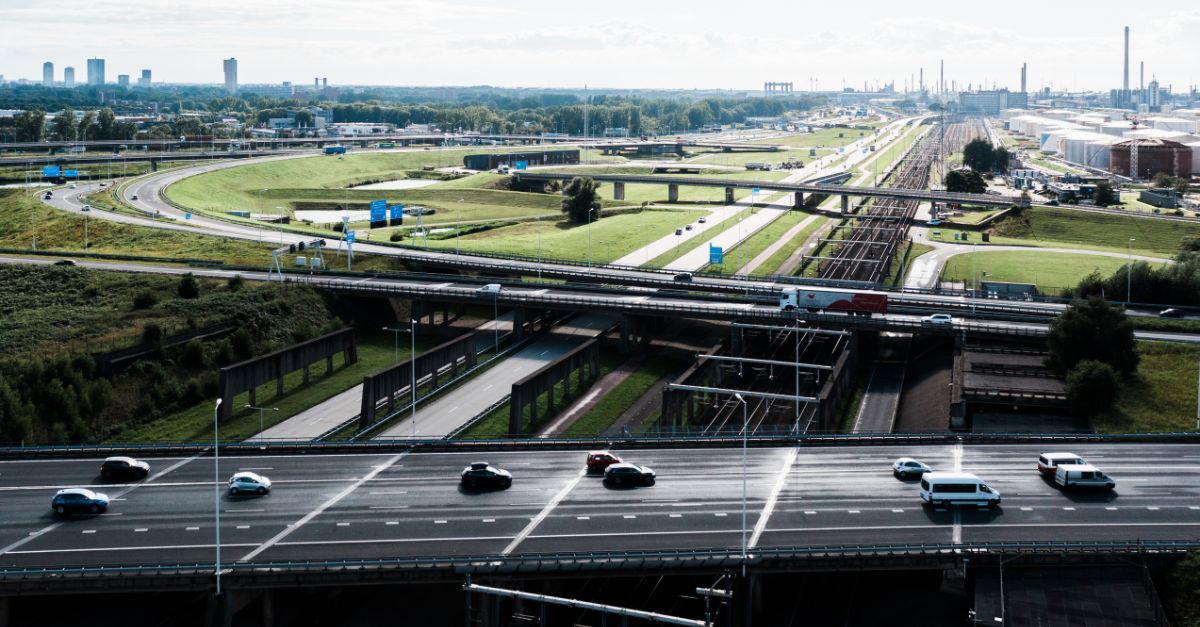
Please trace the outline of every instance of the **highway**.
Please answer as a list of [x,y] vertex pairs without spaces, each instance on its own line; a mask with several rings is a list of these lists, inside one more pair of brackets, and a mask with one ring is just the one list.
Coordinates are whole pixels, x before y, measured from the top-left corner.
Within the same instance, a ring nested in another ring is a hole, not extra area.
[[[221,455],[220,478],[242,469],[269,475],[276,484],[268,497],[220,497],[222,553],[227,562],[348,559],[416,556],[718,548],[737,549],[742,541],[742,450],[736,448],[646,449],[621,453],[629,460],[652,466],[658,473],[657,486],[614,489],[583,473],[584,450],[339,453]],[[1113,494],[1062,492],[1038,476],[1033,465],[1043,445],[939,445],[751,448],[747,453],[747,540],[749,547],[925,543],[953,544],[995,541],[1200,540],[1200,445],[1124,444],[1051,445],[1081,454],[1117,480]],[[98,484],[99,459],[0,460],[0,487],[6,506],[0,509],[0,568],[76,565],[121,565],[212,561],[214,550],[213,458],[205,456],[151,458],[152,476],[139,484]],[[920,505],[917,482],[894,479],[889,463],[899,455],[911,455],[940,468],[974,472],[1003,494],[1002,506],[990,511],[929,509]],[[49,509],[50,496],[60,487],[98,487],[116,499],[106,515],[56,518]],[[508,490],[469,492],[458,487],[458,471],[479,459],[512,471],[515,484]]]

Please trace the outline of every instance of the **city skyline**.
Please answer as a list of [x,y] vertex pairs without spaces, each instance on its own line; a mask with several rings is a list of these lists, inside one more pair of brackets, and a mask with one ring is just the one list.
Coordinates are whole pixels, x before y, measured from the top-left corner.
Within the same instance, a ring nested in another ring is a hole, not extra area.
[[[562,7],[538,0],[516,9],[463,0],[436,7],[406,2],[371,9],[372,19],[330,24],[329,15],[354,14],[354,7],[342,0],[286,11],[274,0],[238,9],[245,19],[232,25],[222,17],[236,5],[226,0],[210,0],[200,12],[155,5],[142,0],[119,0],[102,8],[68,0],[56,18],[55,48],[48,49],[38,26],[45,20],[38,6],[25,2],[2,11],[0,75],[35,80],[43,61],[62,67],[92,56],[105,58],[109,66],[130,73],[151,64],[162,82],[222,85],[221,59],[239,59],[239,84],[303,83],[318,75],[337,85],[572,87],[758,90],[765,81],[794,81],[797,91],[859,89],[893,81],[899,91],[924,67],[926,87],[934,86],[939,60],[946,60],[946,83],[1018,89],[1021,63],[1028,62],[1029,89],[1105,90],[1122,86],[1122,27],[1131,27],[1131,62],[1178,91],[1200,81],[1200,71],[1188,60],[1200,57],[1200,42],[1188,34],[1200,27],[1200,10],[1182,1],[1163,2],[1153,16],[1122,15],[1116,2],[1090,3],[1086,12],[1073,5],[1041,7],[1033,22],[1004,20],[980,9],[935,2],[915,11],[870,0],[854,7],[871,18],[856,22],[833,7],[805,7],[802,11],[773,0],[756,5],[742,32],[727,31],[718,6],[710,10],[672,1],[646,6],[618,0],[600,17],[575,7]],[[139,36],[121,35],[98,47],[95,32],[108,26],[136,28]],[[1074,27],[1054,33],[1050,46],[1038,24],[1070,23]],[[175,44],[185,36],[195,43],[184,53]]]

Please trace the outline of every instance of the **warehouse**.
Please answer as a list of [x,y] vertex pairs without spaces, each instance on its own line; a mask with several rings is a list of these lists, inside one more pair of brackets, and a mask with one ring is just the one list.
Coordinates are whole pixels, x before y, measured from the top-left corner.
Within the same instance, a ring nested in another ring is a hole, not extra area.
[[467,155],[463,159],[463,164],[465,168],[473,170],[490,170],[495,169],[502,165],[507,165],[515,168],[519,162],[524,162],[527,166],[579,164],[580,150],[574,149],[572,150],[551,150],[504,153],[492,153]]

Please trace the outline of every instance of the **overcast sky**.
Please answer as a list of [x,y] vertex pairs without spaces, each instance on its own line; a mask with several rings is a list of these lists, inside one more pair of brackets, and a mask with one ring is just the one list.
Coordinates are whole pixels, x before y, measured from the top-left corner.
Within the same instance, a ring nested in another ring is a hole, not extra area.
[[939,59],[945,59],[947,81],[1018,88],[1020,63],[1029,62],[1029,88],[1110,89],[1121,82],[1122,27],[1131,26],[1131,84],[1136,88],[1139,61],[1145,61],[1147,83],[1153,74],[1179,91],[1200,80],[1200,2],[1182,0],[1143,2],[1064,0],[1019,4],[933,1],[859,0],[855,2],[660,0],[382,0],[54,0],[0,0],[0,75],[41,80],[41,62],[53,61],[58,81],[65,66],[75,66],[77,82],[85,79],[86,57],[107,58],[107,80],[149,68],[156,82],[220,83],[223,57],[238,58],[240,83],[310,82],[316,76],[328,77],[330,84],[489,85],[536,87],[689,88],[760,89],[764,81],[793,81],[797,90],[807,90],[813,80],[823,90],[895,80],[898,89],[924,66],[926,86],[935,83]]

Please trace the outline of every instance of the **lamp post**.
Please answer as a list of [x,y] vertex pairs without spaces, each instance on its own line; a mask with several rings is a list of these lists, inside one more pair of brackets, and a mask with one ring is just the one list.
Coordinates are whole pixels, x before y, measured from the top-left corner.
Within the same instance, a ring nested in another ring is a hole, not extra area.
[[746,573],[747,545],[747,450],[748,428],[748,405],[743,396],[739,393],[735,393],[735,397],[743,405],[743,426],[742,433],[743,437],[742,458],[743,465],[742,480],[742,514],[741,531],[742,549],[741,553],[742,569],[742,576],[745,577]]
[[219,598],[221,592],[220,566],[221,562],[220,521],[220,508],[221,486],[219,475],[219,410],[223,399],[219,398],[215,401],[214,412],[214,495],[215,528],[215,554],[214,569],[216,585],[216,593]]
[[260,429],[258,437],[262,440],[264,428],[264,412],[267,410],[279,412],[279,407],[259,407],[246,403],[245,408],[259,411],[260,417]]
[[416,356],[415,346],[416,320],[410,317],[410,329],[408,330],[385,327],[382,330],[394,332],[395,341],[395,362],[399,364],[398,345],[398,341],[399,333],[409,332],[411,340],[410,367],[410,389],[412,397],[411,408],[411,415],[412,437],[416,438],[416,408],[417,404],[416,371],[416,366],[415,362]]
[[1133,262],[1132,257],[1132,243],[1137,240],[1134,238],[1129,238],[1127,243],[1128,249],[1128,262],[1126,270],[1127,278],[1127,286],[1126,305],[1128,306],[1131,300],[1131,286],[1132,266]]

